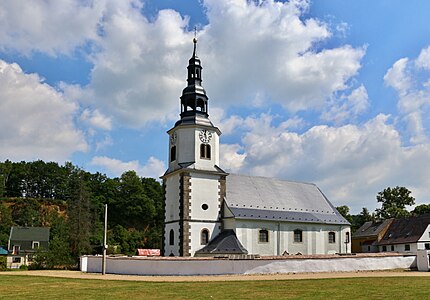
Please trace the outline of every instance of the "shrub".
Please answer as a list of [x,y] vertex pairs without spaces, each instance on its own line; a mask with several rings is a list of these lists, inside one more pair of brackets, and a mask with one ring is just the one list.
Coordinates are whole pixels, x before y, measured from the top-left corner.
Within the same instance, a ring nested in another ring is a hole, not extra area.
[[0,256],[0,271],[5,271],[7,268],[7,257],[5,256]]

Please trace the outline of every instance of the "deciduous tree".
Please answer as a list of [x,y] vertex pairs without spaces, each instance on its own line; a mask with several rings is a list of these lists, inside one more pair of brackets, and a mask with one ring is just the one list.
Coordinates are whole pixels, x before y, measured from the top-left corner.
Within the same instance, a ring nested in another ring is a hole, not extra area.
[[381,219],[396,218],[406,217],[410,215],[410,214],[405,207],[415,204],[415,198],[411,196],[411,191],[404,187],[397,186],[393,188],[388,187],[382,191],[377,194],[376,198],[379,203],[382,203],[382,207],[380,209],[376,209],[376,213],[377,217]]

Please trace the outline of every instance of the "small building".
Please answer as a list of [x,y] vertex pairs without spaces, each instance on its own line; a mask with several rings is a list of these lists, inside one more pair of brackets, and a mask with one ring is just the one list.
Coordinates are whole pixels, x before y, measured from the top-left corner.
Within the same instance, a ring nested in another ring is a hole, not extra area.
[[352,236],[352,253],[365,253],[378,252],[378,247],[374,244],[380,241],[383,237],[387,231],[390,225],[394,219],[391,218],[386,220],[372,221],[365,222]]
[[48,250],[49,244],[50,228],[46,227],[20,227],[15,226],[11,227],[9,239],[8,244],[8,250],[9,254],[7,260],[7,266],[10,268],[18,268],[23,265],[29,266],[32,262],[33,256],[35,252],[42,250]]
[[410,252],[415,253],[419,250],[430,250],[430,213],[418,216],[413,216],[408,218],[394,219],[382,239],[374,244],[378,248],[379,252]]

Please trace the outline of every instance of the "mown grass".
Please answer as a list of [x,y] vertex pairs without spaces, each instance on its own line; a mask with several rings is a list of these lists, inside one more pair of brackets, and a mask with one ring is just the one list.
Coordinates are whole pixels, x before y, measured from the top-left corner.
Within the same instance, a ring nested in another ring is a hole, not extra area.
[[249,281],[207,282],[147,282],[71,279],[46,277],[10,275],[1,275],[0,280],[0,299],[126,299],[262,299],[395,299],[399,297],[406,299],[430,299],[430,277],[349,278],[341,279],[317,279],[295,280]]

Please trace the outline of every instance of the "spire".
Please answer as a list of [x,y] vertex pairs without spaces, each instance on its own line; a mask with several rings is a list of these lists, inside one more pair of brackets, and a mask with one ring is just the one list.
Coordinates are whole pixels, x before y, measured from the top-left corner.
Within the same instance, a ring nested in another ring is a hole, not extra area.
[[194,45],[192,57],[189,59],[187,83],[187,87],[183,90],[181,98],[181,119],[188,118],[192,116],[199,116],[207,118],[208,116],[208,98],[204,89],[201,84],[202,82],[202,69],[201,62],[196,53],[197,44],[196,31],[195,27],[193,42]]

